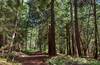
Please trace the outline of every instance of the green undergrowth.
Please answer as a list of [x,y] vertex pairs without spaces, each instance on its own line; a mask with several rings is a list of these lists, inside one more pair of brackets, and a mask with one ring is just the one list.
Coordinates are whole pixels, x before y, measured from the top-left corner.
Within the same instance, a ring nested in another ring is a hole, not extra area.
[[92,59],[80,58],[74,58],[70,56],[62,55],[54,57],[52,57],[52,58],[48,60],[49,65],[100,65],[100,61]]
[[33,53],[33,50],[34,52],[39,50],[31,49],[26,49],[21,51],[24,53],[30,55]]
[[0,65],[22,65],[20,63],[8,61],[6,58],[0,58]]
[[23,50],[22,52],[26,54],[31,55],[33,51],[34,50],[30,49],[28,50]]

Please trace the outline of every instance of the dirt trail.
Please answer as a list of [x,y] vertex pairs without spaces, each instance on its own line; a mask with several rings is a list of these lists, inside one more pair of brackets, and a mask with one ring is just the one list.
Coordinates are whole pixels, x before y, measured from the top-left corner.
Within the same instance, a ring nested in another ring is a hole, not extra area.
[[48,58],[48,55],[40,54],[32,54],[34,55],[26,56],[22,56],[18,57],[18,59],[17,60],[23,64],[21,65],[49,65],[45,62]]

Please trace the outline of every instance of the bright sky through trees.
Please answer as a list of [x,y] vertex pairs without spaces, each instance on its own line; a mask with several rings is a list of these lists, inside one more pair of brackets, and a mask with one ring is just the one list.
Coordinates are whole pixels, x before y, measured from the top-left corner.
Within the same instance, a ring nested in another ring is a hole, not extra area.
[[24,2],[27,2],[29,0],[24,0]]

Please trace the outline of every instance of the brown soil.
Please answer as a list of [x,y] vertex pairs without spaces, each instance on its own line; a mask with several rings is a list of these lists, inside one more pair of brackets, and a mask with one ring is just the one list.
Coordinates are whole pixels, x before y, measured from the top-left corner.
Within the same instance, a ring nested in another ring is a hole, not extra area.
[[46,53],[40,52],[34,52],[32,55],[28,56],[29,55],[25,56],[27,55],[22,55],[16,58],[16,60],[22,63],[22,65],[49,65],[45,62],[48,58],[48,55]]

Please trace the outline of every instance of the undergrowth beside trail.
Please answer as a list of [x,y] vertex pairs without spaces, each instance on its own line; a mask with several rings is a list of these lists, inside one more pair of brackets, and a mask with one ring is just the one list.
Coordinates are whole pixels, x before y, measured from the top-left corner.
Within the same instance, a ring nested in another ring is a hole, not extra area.
[[0,65],[22,65],[20,63],[12,62],[11,62],[4,58],[0,58]]
[[62,55],[54,57],[53,57],[47,61],[49,64],[50,65],[100,65],[100,61],[93,59],[79,58],[74,58],[70,56]]

